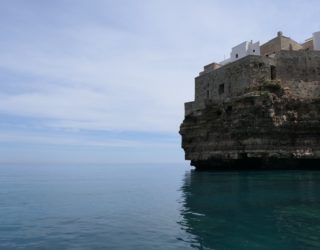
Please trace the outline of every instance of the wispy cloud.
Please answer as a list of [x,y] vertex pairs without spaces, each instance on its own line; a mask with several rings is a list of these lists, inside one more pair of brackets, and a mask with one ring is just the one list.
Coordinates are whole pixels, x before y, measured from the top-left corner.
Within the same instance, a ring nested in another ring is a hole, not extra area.
[[[221,60],[228,54],[231,47],[240,42],[251,39],[265,41],[269,39],[279,30],[299,41],[309,37],[313,31],[320,30],[318,19],[320,4],[314,0],[306,2],[300,0],[286,1],[262,1],[254,0],[245,2],[233,1],[171,1],[167,0],[161,1],[104,1],[100,0],[90,1],[24,1],[20,0],[3,3],[0,10],[0,116],[4,123],[7,116],[18,117],[20,123],[26,124],[22,131],[6,129],[0,132],[2,141],[26,142],[44,144],[56,143],[70,145],[85,144],[117,147],[121,145],[139,146],[139,139],[134,140],[105,138],[101,141],[88,137],[82,138],[69,135],[63,132],[71,129],[81,131],[85,134],[89,131],[118,134],[119,132],[132,131],[139,133],[177,134],[179,126],[183,118],[183,103],[192,100],[194,87],[193,79],[204,64]],[[46,131],[40,135],[34,132],[27,121],[33,120],[39,129]],[[53,135],[57,129],[63,131],[60,136]],[[175,142],[178,148],[180,143],[175,138]]]

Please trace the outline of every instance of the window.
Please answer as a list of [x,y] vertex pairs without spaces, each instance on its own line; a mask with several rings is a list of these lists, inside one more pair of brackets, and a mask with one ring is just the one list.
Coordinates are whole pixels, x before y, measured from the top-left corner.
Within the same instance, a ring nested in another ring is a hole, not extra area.
[[210,93],[208,89],[207,91],[207,99],[211,98],[210,97]]
[[271,80],[275,80],[276,78],[276,67],[275,66],[271,66],[270,68]]
[[224,92],[224,84],[220,84],[219,87],[219,95],[222,95]]
[[232,112],[232,106],[228,106],[226,109],[226,113],[230,115]]
[[253,53],[255,53],[255,49],[253,49]]
[[237,58],[240,56],[237,54],[234,56]]

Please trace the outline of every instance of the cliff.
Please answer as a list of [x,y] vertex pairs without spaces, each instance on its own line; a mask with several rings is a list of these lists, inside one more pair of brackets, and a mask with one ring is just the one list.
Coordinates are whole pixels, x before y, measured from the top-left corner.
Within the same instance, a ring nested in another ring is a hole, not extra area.
[[185,118],[180,128],[180,133],[182,137],[182,146],[185,152],[185,158],[198,168],[226,169],[231,168],[314,168],[320,167],[320,52],[307,52],[281,51],[272,60],[259,56],[249,56],[229,65],[196,78],[196,97],[194,102],[185,104]]

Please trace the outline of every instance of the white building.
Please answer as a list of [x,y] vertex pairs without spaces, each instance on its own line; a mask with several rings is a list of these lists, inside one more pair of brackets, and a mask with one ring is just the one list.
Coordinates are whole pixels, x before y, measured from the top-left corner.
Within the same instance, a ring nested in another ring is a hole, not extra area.
[[320,31],[318,32],[313,33],[313,46],[314,50],[320,50]]
[[232,48],[232,50],[230,54],[230,58],[227,59],[219,63],[222,65],[235,61],[248,55],[260,55],[260,45],[259,41],[254,43],[253,42],[253,41],[246,41]]

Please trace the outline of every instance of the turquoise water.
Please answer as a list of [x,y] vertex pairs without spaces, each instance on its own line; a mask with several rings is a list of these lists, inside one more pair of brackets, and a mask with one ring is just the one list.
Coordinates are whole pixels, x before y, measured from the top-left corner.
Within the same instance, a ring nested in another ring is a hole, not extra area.
[[115,165],[113,166],[0,166],[0,249],[158,249],[320,249],[320,171],[217,172],[199,172],[191,170],[187,165]]

